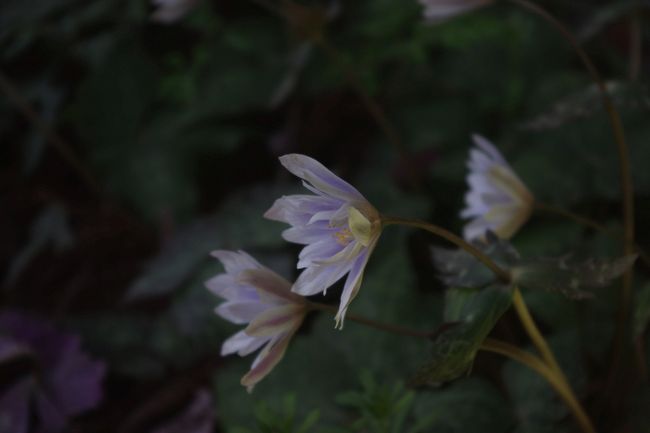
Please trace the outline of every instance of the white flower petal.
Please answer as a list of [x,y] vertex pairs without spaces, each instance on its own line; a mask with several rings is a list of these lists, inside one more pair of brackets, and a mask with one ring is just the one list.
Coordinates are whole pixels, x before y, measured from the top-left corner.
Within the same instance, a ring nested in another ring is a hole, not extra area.
[[306,310],[304,305],[294,304],[288,304],[269,309],[255,317],[244,331],[249,335],[257,337],[266,337],[276,335],[288,331],[298,324],[303,320]]
[[308,182],[314,187],[332,197],[338,198],[346,201],[357,200],[365,201],[364,197],[351,185],[337,176],[313,158],[298,154],[288,154],[279,158],[282,165],[295,175]]
[[237,252],[225,250],[216,250],[211,253],[212,256],[220,260],[228,274],[235,275],[239,274],[242,271],[248,269],[262,268],[262,265],[249,255],[243,251],[237,251]]
[[225,356],[230,354],[237,353],[241,356],[245,356],[253,352],[267,342],[268,338],[253,337],[248,335],[242,330],[233,335],[222,344],[221,355]]
[[220,304],[214,311],[221,317],[235,324],[244,324],[250,322],[256,316],[266,310],[269,306],[259,301],[259,299],[254,301],[230,301]]
[[370,248],[362,253],[356,260],[349,273],[344,286],[339,305],[339,309],[335,318],[337,328],[342,330],[344,323],[345,315],[351,302],[356,296],[360,288],[363,277],[363,273],[367,264],[371,252],[374,247],[374,243]]
[[253,387],[268,374],[280,361],[283,357],[285,353],[293,333],[288,333],[275,340],[271,340],[259,354],[253,363],[251,369],[241,380],[241,384],[247,387],[248,391],[251,392]]
[[308,296],[323,292],[346,274],[352,266],[352,262],[342,262],[338,263],[320,266],[314,265],[304,270],[293,285],[292,291],[303,296]]
[[465,196],[466,207],[460,213],[461,218],[472,219],[466,226],[464,230],[464,237],[468,240],[482,238],[487,230],[491,230],[504,239],[510,238],[526,222],[532,211],[533,197],[494,145],[481,136],[474,134],[473,139],[475,147],[471,149],[467,165],[470,171],[467,176],[469,190]]

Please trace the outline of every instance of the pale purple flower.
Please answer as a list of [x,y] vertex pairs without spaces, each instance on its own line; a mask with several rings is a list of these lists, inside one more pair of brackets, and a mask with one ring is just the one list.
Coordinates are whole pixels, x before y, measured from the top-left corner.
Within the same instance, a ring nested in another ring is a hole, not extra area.
[[102,389],[101,385],[105,372],[105,366],[102,362],[94,360],[81,350],[79,337],[58,331],[48,322],[20,313],[6,312],[0,314],[0,362],[13,362],[23,366],[18,375],[0,389],[0,432],[25,433],[32,430],[42,433],[56,433],[65,430],[69,418],[95,407],[102,400]]
[[292,337],[301,325],[308,310],[305,299],[291,292],[291,283],[274,272],[260,264],[248,254],[242,251],[237,252],[220,250],[211,254],[221,261],[226,272],[218,275],[207,281],[206,285],[211,292],[226,300],[216,308],[216,313],[226,320],[236,324],[247,324],[246,328],[232,336],[223,343],[221,351],[222,356],[235,353],[245,356],[264,346],[254,361],[250,370],[241,380],[241,384],[247,387],[249,391],[273,369],[282,358]]
[[423,14],[426,20],[431,23],[439,23],[455,16],[486,5],[492,2],[492,0],[419,0],[419,2],[424,8]]
[[287,195],[277,200],[265,214],[266,218],[287,223],[293,226],[282,233],[285,240],[307,246],[301,251],[297,267],[304,270],[294,284],[292,290],[300,295],[307,296],[323,292],[347,274],[336,319],[337,327],[342,328],[345,314],[350,303],[359,291],[365,267],[379,237],[381,230],[381,221],[379,213],[355,188],[335,175],[316,160],[306,156],[297,154],[291,154],[280,157],[281,164],[295,175],[303,179],[304,186],[316,195]]
[[151,20],[154,21],[165,24],[170,24],[179,20],[197,6],[200,0],[151,0],[152,5],[157,9],[151,14]]
[[475,147],[471,149],[467,165],[469,169],[467,180],[470,189],[465,196],[466,207],[460,214],[461,218],[472,220],[464,227],[464,236],[467,240],[471,240],[483,238],[488,230],[505,239],[510,239],[528,219],[532,213],[534,198],[494,145],[484,138],[478,135],[472,135]]
[[200,389],[195,395],[191,403],[184,409],[182,413],[163,425],[155,429],[152,433],[210,433],[214,432],[215,423],[214,416],[214,402],[210,393],[207,389]]

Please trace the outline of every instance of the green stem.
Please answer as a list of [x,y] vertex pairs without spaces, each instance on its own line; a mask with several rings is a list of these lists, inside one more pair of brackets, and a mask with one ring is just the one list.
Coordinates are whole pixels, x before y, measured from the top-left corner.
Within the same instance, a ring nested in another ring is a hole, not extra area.
[[452,243],[471,254],[493,272],[502,282],[507,283],[511,282],[511,275],[507,270],[501,267],[496,263],[487,255],[472,245],[453,233],[443,228],[427,222],[419,220],[382,216],[382,226],[395,225],[400,225],[413,227],[425,230]]
[[[493,339],[487,338],[481,345],[480,350],[501,354],[532,369],[543,377],[556,391],[565,402],[585,433],[595,433],[594,427],[562,375],[558,375],[556,371],[547,365],[539,358],[510,344]],[[416,330],[402,326],[380,322],[348,313],[346,318],[351,321],[383,331],[398,335],[430,340],[438,334],[440,330],[429,332]],[[307,302],[310,309],[336,314],[338,307],[312,302]]]
[[565,402],[573,414],[581,428],[586,433],[595,433],[595,429],[590,419],[582,407],[582,406],[566,382],[562,377],[558,376],[556,372],[537,357],[510,344],[493,339],[487,338],[482,344],[480,349],[484,351],[495,353],[505,356],[528,367],[544,378],[555,390]]
[[547,365],[557,372],[561,372],[561,369],[555,358],[551,349],[535,323],[529,310],[518,287],[515,287],[513,294],[513,305],[517,313],[524,328],[531,339],[534,345],[539,351]]

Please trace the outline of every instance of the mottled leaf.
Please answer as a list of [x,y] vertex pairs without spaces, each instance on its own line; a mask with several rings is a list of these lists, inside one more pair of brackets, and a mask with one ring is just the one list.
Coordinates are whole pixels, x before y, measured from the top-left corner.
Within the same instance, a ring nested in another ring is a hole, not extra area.
[[[434,264],[440,273],[440,279],[447,285],[451,287],[457,287],[478,288],[491,284],[495,279],[494,273],[470,254],[462,249],[449,249],[437,247],[431,247]],[[490,232],[486,241],[474,244],[479,248],[499,265],[506,267],[518,261],[519,257],[518,253],[507,241],[499,239]]]
[[421,367],[413,381],[415,385],[429,384],[434,385],[455,379],[470,369],[479,348],[498,320],[509,307],[512,299],[512,289],[501,286],[494,285],[478,291],[464,289],[448,289],[445,310],[445,321],[450,324],[450,328],[437,336],[433,344],[431,359]]
[[614,279],[621,275],[634,264],[637,257],[636,254],[616,259],[591,259],[578,263],[572,263],[569,258],[551,259],[540,259],[521,263],[511,268],[514,283],[533,290],[546,290],[559,292],[570,298],[580,299],[593,296],[589,289],[607,286]]

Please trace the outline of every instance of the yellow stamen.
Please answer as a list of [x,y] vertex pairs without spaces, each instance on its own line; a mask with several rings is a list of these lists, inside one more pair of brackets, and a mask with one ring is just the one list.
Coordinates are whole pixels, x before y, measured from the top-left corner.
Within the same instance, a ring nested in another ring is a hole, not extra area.
[[350,243],[354,237],[351,231],[347,228],[344,228],[337,232],[333,235],[339,244],[344,245],[346,245]]

